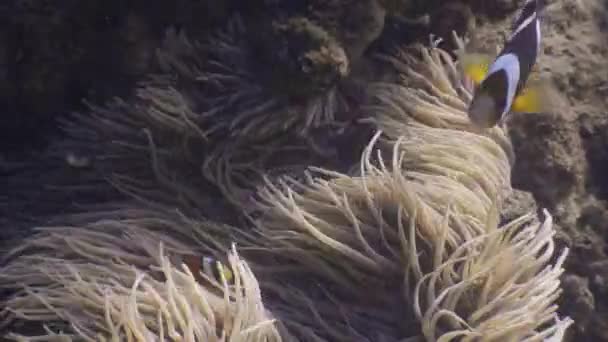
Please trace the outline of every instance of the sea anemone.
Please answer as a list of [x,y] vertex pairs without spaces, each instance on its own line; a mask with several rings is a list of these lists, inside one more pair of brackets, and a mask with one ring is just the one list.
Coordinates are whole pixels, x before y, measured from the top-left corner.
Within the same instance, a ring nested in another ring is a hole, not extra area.
[[305,181],[286,178],[267,185],[260,193],[258,229],[280,257],[328,280],[342,291],[347,288],[361,298],[380,297],[396,298],[400,287],[395,285],[395,279],[400,279],[405,301],[411,304],[421,325],[421,333],[429,341],[446,341],[456,338],[494,340],[505,338],[517,340],[561,336],[572,320],[558,318],[554,302],[560,293],[559,280],[567,250],[562,251],[554,261],[553,230],[550,217],[542,224],[529,221],[533,214],[500,227],[498,216],[503,200],[510,192],[510,173],[513,157],[510,142],[501,128],[480,131],[470,124],[466,115],[466,105],[470,99],[470,90],[461,79],[456,63],[448,53],[438,48],[417,46],[402,52],[400,56],[387,58],[399,73],[401,80],[396,83],[379,83],[374,86],[369,108],[370,119],[381,131],[373,139],[364,153],[359,174],[355,176],[314,168]]
[[[228,27],[201,41],[190,40],[183,31],[169,30],[157,56],[160,72],[140,81],[130,97],[113,99],[102,105],[89,103],[89,112],[76,114],[62,122],[68,137],[54,144],[48,151],[49,158],[64,162],[68,159],[87,161],[84,165],[93,170],[87,173],[104,181],[109,178],[121,191],[162,202],[167,198],[155,197],[151,193],[173,194],[183,206],[196,207],[201,200],[200,193],[218,191],[225,200],[239,209],[246,208],[251,190],[261,181],[260,173],[267,170],[295,166],[289,164],[293,160],[281,157],[297,150],[301,165],[318,159],[309,147],[309,130],[336,123],[335,114],[344,108],[336,83],[342,75],[327,65],[331,58],[318,61],[320,70],[311,70],[307,73],[321,79],[325,69],[332,75],[329,84],[324,78],[322,91],[293,102],[287,95],[278,93],[265,83],[256,70],[253,48],[247,44],[247,33],[243,21],[237,16],[229,23]],[[309,39],[324,51],[323,44],[336,45],[322,35],[315,33],[305,27],[296,33],[304,35],[311,31]],[[282,29],[289,32],[289,26]]]
[[[249,142],[268,139],[289,131],[305,134],[310,129],[335,122],[335,113],[344,108],[337,87],[338,81],[348,74],[348,60],[338,44],[320,28],[306,19],[297,17],[274,22],[263,26],[268,32],[248,33],[245,22],[236,15],[225,29],[200,42],[188,39],[185,32],[168,31],[162,48],[158,51],[159,63],[164,72],[174,74],[180,82],[188,83],[198,95],[192,97],[196,103],[197,121],[207,135],[218,134],[223,137],[228,136],[244,138]],[[311,89],[307,94],[290,94],[292,88],[299,93],[304,89]],[[259,37],[269,35],[268,41]],[[299,100],[293,101],[292,95]]]
[[[6,255],[10,260],[6,266],[0,268],[0,288],[13,290],[18,283],[17,292],[4,301],[0,313],[0,326],[13,332],[5,337],[11,340],[47,340],[53,338],[95,340],[124,340],[147,341],[166,338],[190,341],[281,341],[274,319],[264,307],[257,281],[247,263],[240,258],[234,245],[230,249],[228,255],[221,255],[222,245],[218,238],[226,227],[209,222],[192,222],[176,214],[130,208],[96,213],[96,217],[123,217],[112,219],[95,219],[89,214],[78,219],[91,222],[80,226],[47,227],[38,229],[36,233]],[[197,281],[189,268],[171,262],[170,256],[197,252],[206,255],[215,255],[234,271],[235,279],[233,285],[211,278],[209,284],[203,285]],[[31,336],[32,330],[20,331],[15,321],[39,322],[40,336]],[[192,244],[183,243],[186,237],[200,241],[197,251]]]
[[[6,265],[0,269],[0,287],[11,292],[5,301],[0,323],[14,332],[8,337],[19,338],[18,323],[34,321],[44,328],[39,340],[62,334],[76,338],[107,339],[124,337],[140,340],[168,337],[190,341],[223,339],[235,340],[396,341],[416,335],[428,341],[560,340],[572,319],[558,317],[555,301],[561,292],[559,278],[568,249],[555,253],[553,221],[547,212],[542,223],[533,212],[502,226],[498,216],[505,198],[511,192],[510,173],[514,159],[509,139],[500,127],[480,131],[468,122],[465,109],[472,94],[459,75],[457,62],[440,48],[413,46],[394,56],[381,57],[397,72],[398,81],[371,84],[364,109],[369,121],[379,130],[363,152],[359,170],[345,172],[313,167],[299,177],[268,177],[245,214],[252,226],[221,225],[204,218],[214,214],[206,210],[210,195],[200,179],[200,167],[207,161],[197,152],[208,148],[198,123],[180,118],[193,118],[188,92],[154,86],[133,102],[116,102],[120,108],[97,109],[91,118],[72,125],[70,129],[93,149],[101,142],[101,154],[91,161],[108,168],[115,157],[124,173],[117,185],[148,205],[119,203],[106,212],[98,206],[76,216],[60,215],[55,226],[44,228],[6,255]],[[212,286],[199,284],[188,269],[171,262],[171,255],[183,253],[208,254],[226,262],[236,272],[236,286],[217,282]],[[166,85],[174,84],[167,75],[151,81]],[[133,136],[133,127],[147,127],[140,136]],[[133,165],[147,174],[134,173]]]
[[[421,322],[423,334],[428,341],[445,341],[456,339],[472,341],[480,338],[485,341],[500,341],[506,339],[520,341],[544,340],[550,337],[560,341],[565,331],[574,322],[569,318],[559,319],[555,302],[561,293],[559,278],[564,271],[562,266],[568,250],[564,250],[553,261],[555,231],[552,226],[551,216],[546,212],[545,222],[533,222],[532,215],[525,216],[500,228],[496,225],[497,219],[487,224],[485,233],[464,243],[432,267],[433,271],[419,277],[414,293],[414,311]],[[413,269],[422,269],[420,264]]]

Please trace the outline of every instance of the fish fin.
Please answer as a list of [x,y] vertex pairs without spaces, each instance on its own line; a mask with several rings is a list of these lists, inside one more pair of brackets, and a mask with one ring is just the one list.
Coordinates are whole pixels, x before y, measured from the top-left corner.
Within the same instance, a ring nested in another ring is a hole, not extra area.
[[469,78],[471,79],[476,86],[480,84],[486,76],[490,66],[491,61],[491,57],[489,55],[478,53],[463,53],[460,57],[459,61],[462,72]]
[[217,265],[218,270],[221,275],[223,276],[227,283],[232,283],[234,279],[234,275],[233,273],[228,266],[223,265],[223,264],[218,262]]
[[556,103],[554,96],[557,95],[556,91],[551,84],[545,81],[537,81],[535,82],[529,82],[529,83],[514,100],[511,109],[512,112],[523,113],[543,113],[550,112],[554,107],[553,103]]

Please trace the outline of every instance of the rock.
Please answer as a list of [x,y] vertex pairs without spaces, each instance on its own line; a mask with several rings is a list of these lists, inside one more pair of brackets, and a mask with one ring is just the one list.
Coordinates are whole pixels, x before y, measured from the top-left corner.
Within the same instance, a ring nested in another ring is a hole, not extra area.
[[592,314],[592,322],[590,328],[590,334],[593,341],[608,341],[608,322],[604,313],[608,312],[608,259],[603,260],[594,262],[589,266],[590,276],[590,287],[597,299],[597,309],[598,313]]
[[[603,341],[608,341],[608,336],[606,332],[606,314],[608,310],[608,262],[608,212],[605,202],[590,196],[580,205],[580,214],[574,223],[559,225],[556,241],[557,248],[561,249],[566,246],[570,248],[570,253],[564,265],[567,272],[571,275],[575,274],[588,280],[588,288],[595,300],[595,310],[589,314],[589,318],[582,317],[581,321],[575,318],[575,331],[571,340],[576,341],[582,340]],[[570,304],[584,300],[590,295],[586,291],[565,291],[562,296],[565,302],[564,309],[568,310]]]
[[316,22],[323,27],[342,44],[343,47],[352,63],[356,63],[371,43],[378,38],[383,29],[386,11],[379,0],[311,0],[307,2],[307,17]]
[[[608,298],[608,259],[603,260],[594,262],[589,265],[589,276],[591,280],[591,288],[597,293],[599,298]],[[608,301],[604,301],[607,305]]]
[[532,192],[541,206],[548,208],[555,208],[557,204],[573,193],[578,193],[583,185],[585,166],[585,162],[580,137],[578,133],[576,122],[567,119],[560,114],[529,114],[513,115],[508,121],[508,130],[512,139],[516,156],[516,160],[513,171],[513,183],[516,188]]
[[341,44],[322,27],[305,17],[298,16],[274,20],[268,25],[261,26],[262,34],[259,32],[253,33],[259,37],[253,37],[253,45],[257,52],[259,69],[257,73],[262,81],[266,82],[275,93],[296,98],[306,98],[324,93],[341,79],[347,76],[350,70],[348,57]]
[[432,33],[438,37],[441,37],[447,45],[442,47],[449,51],[457,48],[452,39],[452,31],[455,31],[461,38],[470,32],[473,32],[476,26],[476,20],[471,9],[468,4],[460,2],[450,2],[434,10],[431,15],[431,19],[430,28]]
[[608,117],[604,115],[592,115],[588,113],[583,113],[579,118],[580,135],[584,146],[586,158],[589,165],[589,171],[586,184],[589,192],[596,194],[602,199],[608,199],[608,177],[605,176],[608,174]]
[[502,223],[507,223],[527,214],[536,212],[538,208],[535,201],[533,196],[530,192],[514,189],[510,195],[508,196],[503,204],[502,209],[500,214]]
[[490,2],[483,0],[468,0],[468,2],[472,8],[474,8],[476,13],[482,14],[492,19],[500,19],[510,15],[520,7],[522,1],[518,0],[497,0]]
[[577,324],[573,327],[578,331],[583,332],[587,329],[589,324],[592,319],[592,314],[595,308],[595,299],[589,288],[589,284],[588,279],[576,275],[568,274],[563,277],[561,281],[563,290],[563,295],[560,301],[560,310],[562,314],[567,315],[574,319]]

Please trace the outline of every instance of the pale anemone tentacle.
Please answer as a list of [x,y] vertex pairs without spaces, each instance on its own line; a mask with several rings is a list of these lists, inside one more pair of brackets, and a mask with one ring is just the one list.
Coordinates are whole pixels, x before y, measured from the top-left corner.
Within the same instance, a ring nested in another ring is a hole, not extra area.
[[[355,176],[314,168],[305,181],[286,179],[268,183],[260,192],[258,229],[277,250],[277,254],[320,276],[330,273],[337,284],[350,284],[354,291],[368,297],[396,278],[404,279],[404,301],[412,304],[425,339],[429,341],[472,340],[497,341],[502,338],[530,340],[556,339],[573,321],[557,317],[555,301],[560,293],[559,277],[567,250],[551,265],[554,231],[549,217],[544,223],[534,223],[530,214],[500,229],[498,215],[504,199],[511,192],[510,173],[514,158],[509,138],[500,127],[480,131],[469,122],[466,111],[471,95],[458,72],[457,63],[442,49],[417,46],[402,52],[400,56],[383,58],[398,71],[402,80],[398,83],[385,82],[372,85],[368,110],[370,120],[380,129],[364,151],[359,174]],[[297,256],[306,252],[317,258],[314,264]],[[280,246],[302,252],[292,255]],[[517,264],[523,266],[516,271],[507,268]],[[393,290],[389,287],[386,292],[389,297]]]
[[[567,250],[552,261],[554,228],[548,215],[542,224],[529,215],[499,228],[499,210],[510,189],[510,171],[514,159],[509,141],[500,127],[478,132],[468,123],[464,110],[470,95],[458,76],[456,64],[446,52],[436,48],[415,47],[388,59],[398,72],[401,81],[373,84],[366,111],[379,130],[363,152],[358,175],[313,168],[301,179],[287,177],[268,181],[255,200],[251,231],[158,213],[128,209],[87,214],[82,223],[44,229],[10,254],[7,266],[0,269],[0,286],[9,289],[18,284],[22,291],[9,298],[0,316],[0,325],[11,326],[15,320],[52,322],[46,337],[57,337],[61,330],[81,339],[148,339],[257,341],[265,338],[270,341],[292,340],[278,329],[284,325],[309,340],[403,340],[403,326],[413,321],[426,341],[487,340],[559,341],[572,320],[557,316],[555,301],[560,292],[559,277]],[[198,284],[189,269],[171,264],[166,254],[200,251],[224,259],[230,241],[235,240],[249,252],[247,262],[237,256],[234,248],[227,258],[236,275],[234,287],[222,282],[209,286]],[[127,149],[145,147],[167,156],[171,153],[158,147],[155,136],[143,134],[137,144],[125,143]],[[256,272],[273,274],[287,273],[284,278],[258,277]],[[154,171],[164,176],[167,170],[157,159]],[[396,311],[409,305],[411,313]],[[177,180],[167,176],[168,185]],[[124,128],[121,124],[106,127]]]
[[[35,337],[21,335],[15,331],[5,337],[12,340],[49,339],[62,334],[68,340],[148,341],[166,338],[185,341],[283,341],[275,325],[275,318],[265,309],[257,280],[249,266],[238,254],[235,245],[229,246],[225,264],[233,270],[235,281],[233,285],[210,278],[208,286],[198,283],[189,269],[172,261],[171,254],[194,253],[191,246],[181,241],[186,237],[203,239],[213,230],[228,227],[213,227],[213,223],[199,222],[208,229],[199,230],[193,222],[178,224],[177,218],[147,211],[136,213],[125,210],[116,214],[132,217],[119,220],[99,220],[82,227],[51,227],[42,229],[6,256],[12,260],[0,270],[0,288],[12,288],[18,283],[23,290],[3,303],[3,309],[0,313],[0,326],[11,327],[15,320],[39,321],[50,327],[46,335]],[[166,234],[166,228],[173,230],[182,239],[175,239]],[[219,256],[220,248],[216,246],[215,253]]]

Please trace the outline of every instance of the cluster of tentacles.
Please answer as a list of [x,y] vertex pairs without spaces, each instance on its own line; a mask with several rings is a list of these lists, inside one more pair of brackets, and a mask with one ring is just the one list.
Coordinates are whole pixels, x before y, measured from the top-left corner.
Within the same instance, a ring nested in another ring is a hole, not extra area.
[[[93,115],[73,123],[70,130],[77,138],[65,144],[69,146],[108,142],[91,148],[103,166],[118,161],[123,179],[135,187],[129,200],[75,215],[58,215],[52,225],[41,229],[5,256],[5,265],[0,268],[0,287],[9,293],[1,304],[0,327],[12,331],[7,338],[33,341],[66,338],[91,340],[272,341],[395,341],[417,337],[429,341],[559,341],[572,320],[558,316],[555,302],[560,293],[559,277],[567,250],[555,251],[551,217],[547,212],[541,221],[532,213],[500,226],[500,211],[504,198],[509,195],[513,155],[509,140],[499,127],[481,132],[470,126],[464,109],[471,98],[452,57],[440,48],[416,46],[402,50],[400,55],[381,58],[400,76],[397,82],[370,83],[362,109],[378,131],[363,153],[359,167],[348,173],[313,167],[298,176],[269,177],[241,211],[248,223],[224,225],[205,206],[217,195],[207,192],[196,172],[205,162],[207,131],[242,124],[242,135],[255,125],[277,124],[277,119],[259,113],[269,113],[272,102],[264,103],[237,121],[219,121],[211,128],[204,124],[210,110],[199,111],[201,104],[221,105],[227,113],[240,111],[230,103],[257,94],[253,83],[246,87],[227,87],[246,74],[219,75],[193,63],[179,73],[196,75],[192,84],[203,78],[226,92],[194,102],[204,92],[188,87],[177,89],[161,77],[139,90],[136,100],[93,109]],[[170,262],[172,256],[187,253],[215,256],[235,271],[235,283],[219,282],[198,283],[189,268]],[[25,333],[18,325],[28,322],[41,331]],[[238,54],[231,45],[221,45],[217,53]],[[145,127],[140,136],[133,136],[133,127]],[[234,145],[235,153],[249,153],[245,147]],[[220,70],[223,64],[207,59]]]

